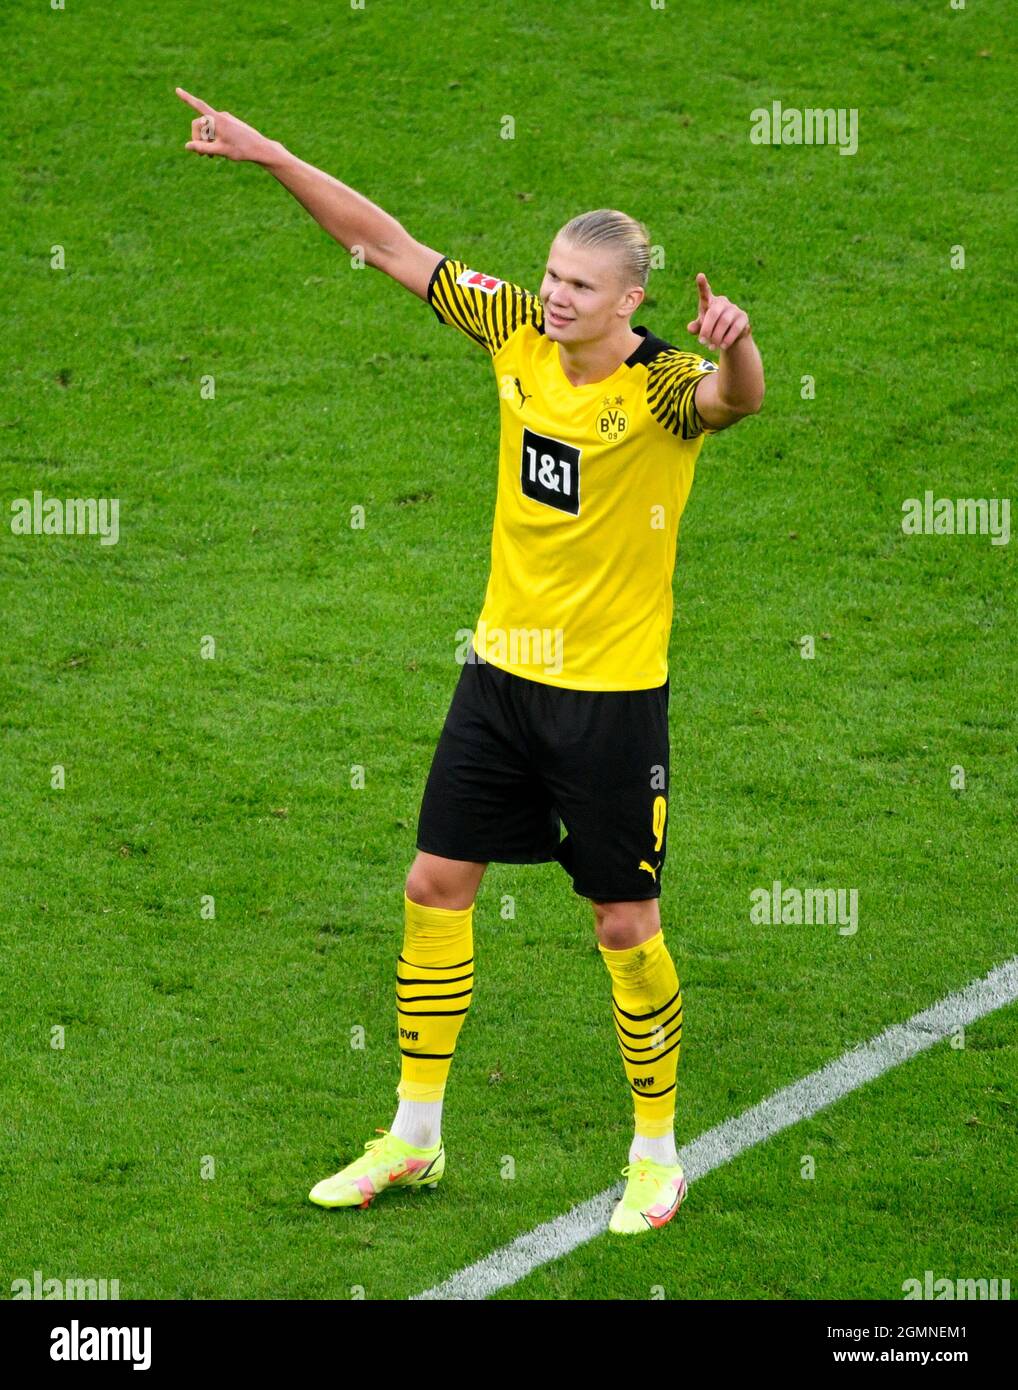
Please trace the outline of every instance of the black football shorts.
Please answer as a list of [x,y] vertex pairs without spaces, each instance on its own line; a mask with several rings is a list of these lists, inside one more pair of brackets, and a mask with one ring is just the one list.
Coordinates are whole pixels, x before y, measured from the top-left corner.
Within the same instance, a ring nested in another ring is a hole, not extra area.
[[631,901],[659,897],[665,857],[669,759],[668,684],[647,690],[602,692],[567,689],[525,679],[477,658],[471,645],[435,752],[420,809],[417,848],[449,859],[520,864],[559,861],[572,878],[575,892],[596,901]]

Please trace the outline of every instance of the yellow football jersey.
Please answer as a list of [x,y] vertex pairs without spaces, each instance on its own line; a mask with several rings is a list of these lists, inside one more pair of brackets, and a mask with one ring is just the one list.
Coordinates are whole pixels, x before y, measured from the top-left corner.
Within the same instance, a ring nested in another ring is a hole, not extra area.
[[472,643],[478,658],[522,677],[567,688],[604,691],[654,688],[666,682],[673,605],[672,581],[678,530],[705,430],[694,405],[695,382],[717,366],[694,352],[680,350],[634,324],[644,341],[607,379],[574,387],[563,373],[557,343],[546,336],[541,298],[517,285],[470,269],[464,262],[444,256],[431,277],[427,297],[440,321],[460,330],[489,352],[499,389],[501,437],[490,577]]

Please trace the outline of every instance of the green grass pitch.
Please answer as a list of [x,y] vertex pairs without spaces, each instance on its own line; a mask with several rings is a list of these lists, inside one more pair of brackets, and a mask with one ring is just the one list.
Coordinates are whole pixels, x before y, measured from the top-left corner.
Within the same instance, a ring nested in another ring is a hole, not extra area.
[[[446,1096],[447,1177],[433,1194],[393,1194],[366,1212],[321,1212],[305,1196],[393,1118],[398,1071],[392,983],[420,793],[456,679],[455,633],[477,619],[487,572],[497,450],[496,388],[487,358],[398,286],[351,260],[263,170],[193,156],[178,84],[247,120],[380,203],[429,246],[537,289],[553,232],[579,210],[612,205],[643,219],[667,255],[635,320],[682,347],[699,271],[750,312],[769,380],[764,413],[705,444],[680,534],[671,656],[672,797],[662,917],[687,1004],[676,1130],[681,1145],[1015,954],[1015,548],[980,536],[904,536],[900,508],[909,496],[1007,498],[1015,489],[1006,281],[1010,42],[998,0],[848,6],[559,3],[323,6],[256,0],[208,22],[181,0],[116,8],[80,0],[61,11],[23,2],[5,7],[1,31],[20,56],[3,161],[6,358],[0,419],[0,695],[3,1297],[19,1277],[117,1277],[122,1298],[405,1299],[619,1180],[632,1120],[589,910],[558,866],[490,868],[477,902],[477,983]],[[898,1298],[908,1277],[1015,1277],[1018,1015],[1012,1005],[697,1182],[675,1222],[636,1242],[599,1237],[501,1293],[502,1298]],[[12,534],[9,504],[39,489],[45,496],[120,498],[120,542]],[[750,112],[772,103],[858,109],[859,151],[751,144]],[[750,923],[749,891],[773,882],[858,889],[859,929]]]

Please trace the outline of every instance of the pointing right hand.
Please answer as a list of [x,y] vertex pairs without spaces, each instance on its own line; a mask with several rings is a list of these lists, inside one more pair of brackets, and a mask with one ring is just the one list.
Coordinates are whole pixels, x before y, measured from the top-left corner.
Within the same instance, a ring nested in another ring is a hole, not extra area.
[[[185,145],[186,149],[202,155],[220,155],[236,161],[259,161],[272,143],[252,127],[225,111],[217,111],[206,102],[177,87],[176,94],[199,114],[192,122],[191,140]],[[202,137],[208,134],[215,134],[212,140]]]

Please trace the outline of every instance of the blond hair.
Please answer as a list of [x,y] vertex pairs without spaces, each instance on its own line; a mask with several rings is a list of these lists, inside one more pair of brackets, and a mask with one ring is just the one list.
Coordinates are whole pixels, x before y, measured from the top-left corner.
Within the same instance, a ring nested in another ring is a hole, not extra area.
[[650,245],[648,229],[644,224],[620,211],[611,209],[599,209],[576,216],[559,230],[558,236],[579,247],[607,247],[617,254],[620,276],[625,284],[636,284],[645,290],[650,268]]

